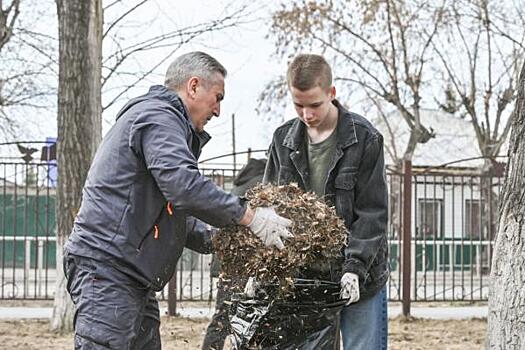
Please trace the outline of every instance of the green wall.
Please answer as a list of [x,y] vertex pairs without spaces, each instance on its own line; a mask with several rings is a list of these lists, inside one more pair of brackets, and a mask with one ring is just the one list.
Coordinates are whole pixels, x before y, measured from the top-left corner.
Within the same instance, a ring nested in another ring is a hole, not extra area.
[[37,259],[37,241],[28,239],[13,241],[12,237],[37,237],[41,241],[43,255],[42,260],[44,267],[54,268],[56,264],[56,245],[54,240],[50,242],[49,237],[54,239],[56,230],[55,211],[55,197],[46,193],[26,195],[23,192],[15,194],[6,194],[0,193],[0,267],[7,268],[15,266],[18,267],[24,267],[25,252],[26,241],[30,241],[31,267],[35,268]]

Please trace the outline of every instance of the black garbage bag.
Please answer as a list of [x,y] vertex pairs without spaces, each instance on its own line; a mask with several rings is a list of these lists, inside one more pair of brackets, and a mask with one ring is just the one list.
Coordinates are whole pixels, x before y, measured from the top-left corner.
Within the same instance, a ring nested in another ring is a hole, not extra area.
[[233,348],[237,350],[253,349],[276,350],[310,350],[339,349],[339,315],[346,301],[339,298],[340,288],[339,283],[321,280],[294,279],[294,294],[284,297],[278,295],[278,285],[270,285],[259,287],[254,298],[247,298],[242,294],[236,294],[232,299],[230,318]]

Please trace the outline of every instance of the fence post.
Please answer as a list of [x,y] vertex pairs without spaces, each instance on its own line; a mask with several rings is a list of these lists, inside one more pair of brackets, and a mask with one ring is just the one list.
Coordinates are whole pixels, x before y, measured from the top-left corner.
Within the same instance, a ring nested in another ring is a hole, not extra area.
[[43,275],[43,261],[44,245],[44,241],[40,240],[39,241],[37,236],[37,256],[38,254],[37,263],[37,267],[38,275],[37,273],[38,283],[38,297],[42,296]]
[[177,314],[177,270],[173,275],[168,284],[168,316],[176,316]]
[[411,204],[412,168],[411,161],[404,161],[403,170],[403,218],[402,222],[403,228],[402,243],[403,241],[402,266],[402,278],[403,282],[402,287],[402,314],[405,316],[410,316],[410,305],[411,297],[410,293],[411,273]]
[[[26,238],[25,241],[25,248],[24,269],[24,298],[28,298],[29,296],[29,276],[30,272],[31,252],[31,241]],[[15,239],[16,241],[16,236]]]

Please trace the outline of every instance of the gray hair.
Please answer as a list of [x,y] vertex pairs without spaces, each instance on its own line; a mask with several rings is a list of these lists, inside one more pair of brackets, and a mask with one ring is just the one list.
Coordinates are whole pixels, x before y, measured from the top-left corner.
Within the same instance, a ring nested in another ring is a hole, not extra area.
[[212,83],[217,73],[226,78],[227,72],[223,65],[211,56],[203,52],[196,51],[194,52],[186,53],[176,58],[169,66],[165,78],[165,86],[171,89],[177,90],[183,87],[192,76],[196,76],[204,80],[204,84]]

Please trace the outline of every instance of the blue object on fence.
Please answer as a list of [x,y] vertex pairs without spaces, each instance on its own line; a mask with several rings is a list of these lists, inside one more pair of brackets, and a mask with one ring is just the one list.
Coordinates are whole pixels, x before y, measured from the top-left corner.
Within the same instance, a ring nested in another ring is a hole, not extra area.
[[48,165],[47,184],[45,184],[49,187],[56,187],[57,183],[58,173],[56,157],[56,145],[57,137],[46,137],[46,146],[43,147],[42,154],[42,160],[47,161]]

